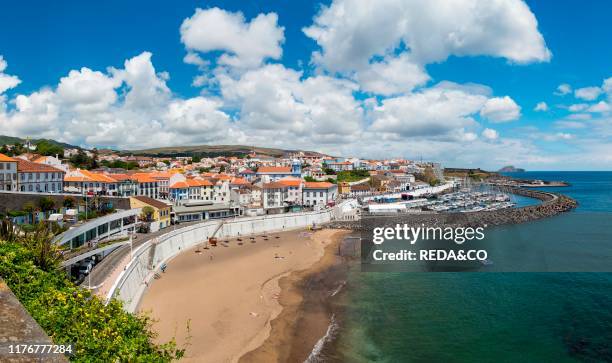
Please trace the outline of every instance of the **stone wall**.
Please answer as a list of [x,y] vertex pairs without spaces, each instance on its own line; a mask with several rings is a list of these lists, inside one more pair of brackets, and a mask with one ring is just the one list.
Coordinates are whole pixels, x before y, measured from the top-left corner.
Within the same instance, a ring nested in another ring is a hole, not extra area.
[[0,278],[0,362],[68,362],[65,356],[56,354],[10,354],[9,344],[53,344],[50,338],[29,314],[10,290],[4,281]]

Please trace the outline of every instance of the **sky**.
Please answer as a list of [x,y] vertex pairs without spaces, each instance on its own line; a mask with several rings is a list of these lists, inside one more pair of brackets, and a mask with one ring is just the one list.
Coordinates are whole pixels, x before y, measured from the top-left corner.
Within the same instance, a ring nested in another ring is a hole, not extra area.
[[612,170],[612,27],[608,26],[612,3],[600,1],[442,0],[328,0],[323,2],[297,1],[98,1],[24,1],[5,4],[0,15],[0,134],[24,137],[46,137],[85,147],[139,148],[199,144],[238,144],[315,150],[336,155],[369,158],[407,158],[439,161],[448,166],[494,169],[509,164],[533,170]]

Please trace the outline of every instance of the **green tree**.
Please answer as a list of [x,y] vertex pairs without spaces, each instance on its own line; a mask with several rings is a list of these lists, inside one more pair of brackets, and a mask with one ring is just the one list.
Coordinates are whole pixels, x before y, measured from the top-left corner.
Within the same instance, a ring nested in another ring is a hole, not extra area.
[[38,205],[39,207],[42,212],[48,212],[55,209],[55,200],[49,197],[41,197],[38,201]]
[[151,206],[146,206],[142,208],[141,213],[141,219],[146,221],[148,222],[152,221],[153,215],[155,211]]
[[317,180],[311,176],[305,176],[304,179],[307,182],[314,182]]
[[193,163],[197,163],[201,162],[201,158],[202,160],[201,156],[197,155],[195,155],[192,157],[192,161]]
[[36,144],[36,149],[37,153],[43,155],[48,156],[63,155],[64,150],[61,146],[52,143],[47,140],[42,140]]
[[74,207],[76,204],[76,202],[74,198],[72,197],[65,197],[63,201],[63,206],[66,208],[74,208]]

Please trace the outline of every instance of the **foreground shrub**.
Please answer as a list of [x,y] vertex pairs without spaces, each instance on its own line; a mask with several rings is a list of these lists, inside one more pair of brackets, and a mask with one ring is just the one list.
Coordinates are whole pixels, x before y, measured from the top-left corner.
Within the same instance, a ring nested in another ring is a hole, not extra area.
[[152,320],[148,316],[131,314],[124,311],[121,302],[114,299],[107,305],[97,296],[92,295],[90,291],[75,286],[60,269],[43,270],[34,264],[35,254],[25,246],[16,242],[0,242],[0,275],[32,316],[53,340],[57,344],[74,344],[72,360],[86,362],[94,361],[111,362],[166,362],[183,357],[184,350],[178,349],[174,341],[159,345],[154,343],[155,334],[151,329]]

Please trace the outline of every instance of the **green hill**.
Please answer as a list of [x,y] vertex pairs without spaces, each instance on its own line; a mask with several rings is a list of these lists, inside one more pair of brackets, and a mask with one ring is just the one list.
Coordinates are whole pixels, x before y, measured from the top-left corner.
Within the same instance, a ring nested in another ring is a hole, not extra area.
[[[254,151],[256,154],[274,157],[281,157],[287,154],[301,150],[290,150],[274,148],[257,147],[242,145],[200,145],[198,146],[177,146],[156,148],[137,150],[126,150],[121,153],[128,154],[150,156],[192,156],[196,155],[205,157],[226,156],[240,156],[248,154]],[[308,155],[323,155],[321,153],[310,151],[303,151]]]
[[[12,145],[16,143],[23,143],[27,140],[22,138],[12,136],[0,135],[0,145]],[[63,148],[79,148],[79,147],[65,143],[50,139],[39,138],[41,139],[30,139],[31,143],[35,145],[43,141],[46,141],[53,145],[57,145]]]

